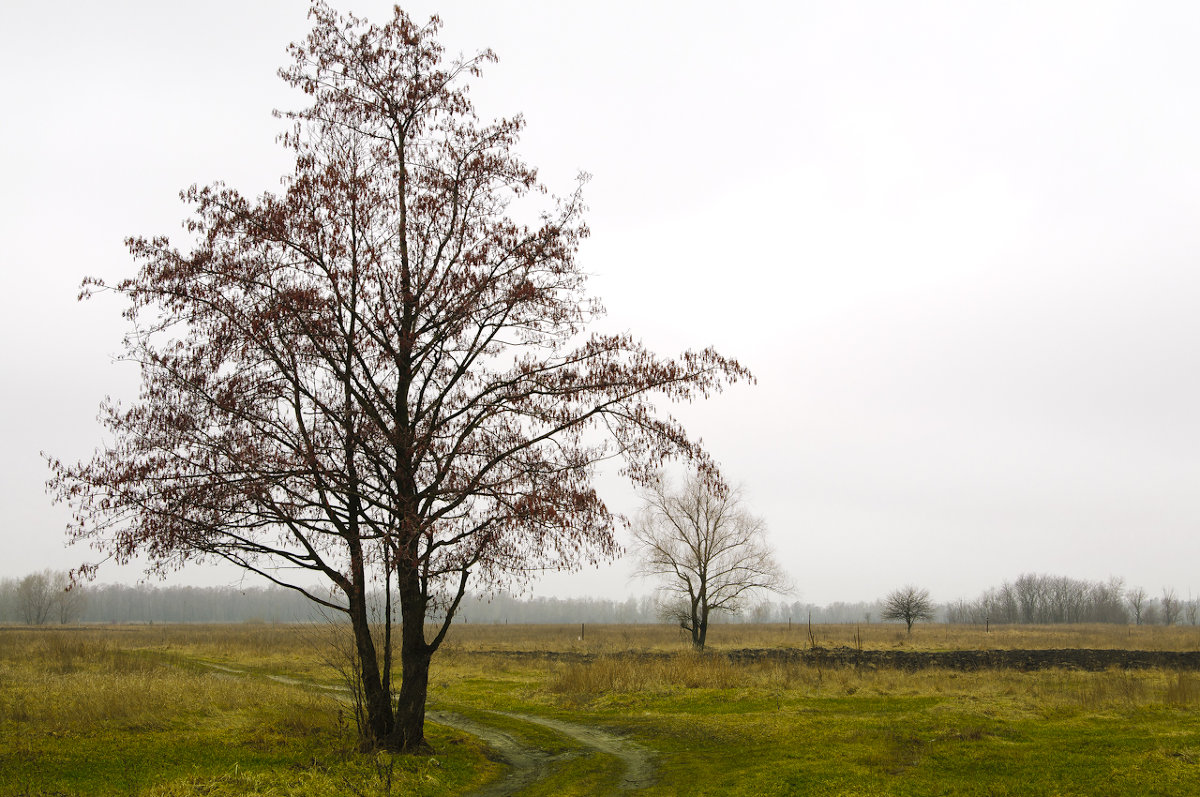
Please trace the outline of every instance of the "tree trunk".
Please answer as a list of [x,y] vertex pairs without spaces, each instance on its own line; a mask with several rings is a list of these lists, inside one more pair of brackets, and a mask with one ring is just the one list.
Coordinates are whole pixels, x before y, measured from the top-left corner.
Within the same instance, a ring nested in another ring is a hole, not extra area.
[[360,586],[349,599],[350,616],[359,662],[364,711],[362,733],[364,746],[388,745],[395,727],[395,719],[391,707],[390,689],[382,681],[376,649],[371,634],[366,605],[365,591]]
[[424,726],[429,670],[431,656],[425,645],[420,625],[416,626],[420,648],[416,649],[407,642],[410,636],[409,625],[405,624],[402,629],[401,665],[402,681],[397,703],[396,740],[401,750],[412,752],[428,749],[424,736]]
[[419,576],[415,569],[401,565],[398,569],[398,578],[402,620],[400,649],[402,679],[397,701],[395,739],[398,749],[411,752],[428,750],[424,737],[424,726],[429,670],[432,652],[424,637],[426,599],[420,587]]

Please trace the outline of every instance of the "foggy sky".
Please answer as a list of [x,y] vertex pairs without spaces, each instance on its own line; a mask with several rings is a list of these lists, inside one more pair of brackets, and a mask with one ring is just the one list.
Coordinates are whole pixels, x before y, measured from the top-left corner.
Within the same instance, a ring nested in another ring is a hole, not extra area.
[[[741,483],[805,601],[870,600],[908,581],[929,588],[938,601],[970,596],[1023,572],[1046,572],[1200,594],[1200,411],[1200,49],[1200,7],[1190,3],[642,3],[468,2],[406,3],[415,20],[439,12],[450,53],[492,47],[501,58],[471,90],[483,117],[524,113],[528,124],[519,149],[553,190],[568,192],[579,169],[595,175],[586,193],[592,234],[580,256],[609,312],[604,329],[631,330],[664,354],[711,344],[752,368],[759,383],[674,412],[707,442],[730,480]],[[95,411],[103,395],[135,396],[136,371],[112,361],[125,329],[116,297],[74,301],[84,275],[120,278],[134,268],[120,241],[127,235],[170,234],[182,240],[179,189],[220,179],[251,195],[276,188],[290,166],[270,110],[304,105],[275,75],[288,44],[308,31],[303,3],[45,3],[17,0],[0,27],[0,268],[3,272],[0,416],[1,578],[94,559],[87,549],[63,549],[64,508],[49,506],[39,449],[73,460],[103,442]],[[544,578],[535,594],[616,596],[649,590],[620,563],[605,571]],[[382,23],[391,4],[373,1],[337,6]],[[230,572],[190,570],[173,583],[226,583]],[[604,480],[614,509],[637,507],[627,487]],[[101,580],[137,579],[137,571],[109,568]]]

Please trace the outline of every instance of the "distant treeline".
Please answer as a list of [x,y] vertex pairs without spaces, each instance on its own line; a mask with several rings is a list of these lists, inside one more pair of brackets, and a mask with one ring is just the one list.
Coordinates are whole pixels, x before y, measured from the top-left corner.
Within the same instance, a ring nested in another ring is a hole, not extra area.
[[[104,584],[86,584],[66,592],[67,574],[44,570],[21,579],[0,580],[0,623],[52,624],[65,623],[203,623],[252,622],[284,623],[321,621],[329,615],[297,591],[272,586],[266,587],[221,586],[213,587]],[[522,597],[501,593],[485,596],[468,595],[459,609],[458,622],[488,624],[661,623],[656,599],[650,595],[631,596],[623,600],[589,598]],[[797,602],[763,602],[755,605],[735,616],[715,616],[714,622],[802,622],[825,623],[868,622],[879,619],[880,603],[835,603],[825,607]]]
[[302,622],[319,620],[321,616],[315,604],[296,591],[275,587],[212,587],[105,584],[85,584],[66,591],[67,574],[55,571],[44,571],[18,579],[0,580],[0,622],[36,624],[79,623],[152,623]]
[[1126,588],[1123,579],[1117,578],[1095,582],[1053,575],[1025,574],[1012,581],[986,591],[974,601],[960,600],[945,606],[945,620],[952,623],[1041,624],[1075,623],[1158,624],[1170,625],[1178,623],[1197,624],[1200,603],[1194,599],[1181,599],[1172,588],[1164,588],[1160,597],[1153,597],[1142,587]]
[[[322,621],[329,615],[297,591],[271,586],[225,586],[213,587],[104,584],[86,584],[67,591],[67,574],[46,570],[18,579],[0,579],[0,623],[37,625],[68,623],[212,623],[249,622],[286,623]],[[1172,588],[1153,598],[1142,588],[1126,589],[1121,579],[1093,582],[1057,576],[1027,574],[989,590],[973,601],[960,600],[938,607],[934,620],[966,624],[1075,623],[1086,622],[1150,624],[1197,623],[1198,601],[1179,599]],[[457,622],[486,624],[649,623],[662,622],[654,596],[632,596],[625,599],[522,597],[501,593],[488,596],[468,596],[460,608]],[[715,616],[716,622],[791,623],[879,623],[884,601],[837,603],[822,606],[796,601],[759,602],[734,616]]]
[[[460,610],[459,620],[469,623],[570,623],[579,622],[602,623],[658,623],[663,621],[654,595],[631,596],[623,601],[592,598],[548,598],[544,597],[522,598],[502,593],[494,596],[468,596]],[[753,605],[736,615],[717,614],[712,617],[715,623],[804,623],[810,618],[815,623],[863,622],[868,616],[879,617],[880,603],[837,603],[824,607],[798,602],[762,602]]]

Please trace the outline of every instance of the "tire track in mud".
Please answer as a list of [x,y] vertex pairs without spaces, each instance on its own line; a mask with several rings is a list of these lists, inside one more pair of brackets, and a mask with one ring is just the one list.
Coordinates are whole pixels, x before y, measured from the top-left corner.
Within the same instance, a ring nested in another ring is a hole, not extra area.
[[556,766],[565,763],[578,755],[571,752],[554,755],[539,747],[528,745],[501,729],[471,720],[455,713],[439,710],[430,710],[426,712],[427,720],[454,728],[476,737],[485,743],[495,755],[508,769],[501,778],[471,793],[470,797],[505,797],[516,794],[522,790],[548,777]]
[[625,772],[619,788],[624,791],[646,788],[653,784],[655,777],[655,768],[651,751],[635,742],[594,726],[587,726],[544,717],[508,712],[494,712],[499,714],[545,727],[575,740],[588,748],[616,757],[625,764]]
[[630,791],[649,787],[656,780],[652,752],[635,742],[594,726],[587,726],[555,719],[518,713],[497,711],[486,712],[546,728],[580,743],[586,749],[553,755],[542,749],[524,744],[500,729],[450,712],[436,710],[427,712],[427,718],[476,736],[493,748],[510,768],[509,773],[503,778],[474,793],[471,797],[506,797],[550,776],[553,770],[571,760],[600,753],[612,756],[625,764],[621,782],[612,784],[617,791]]
[[[578,742],[585,750],[553,754],[542,748],[526,743],[504,730],[447,710],[431,709],[426,711],[426,720],[462,731],[483,741],[508,768],[504,776],[472,793],[469,797],[509,797],[551,776],[558,767],[574,759],[599,753],[615,757],[625,765],[621,782],[612,785],[619,791],[630,791],[649,787],[656,780],[652,751],[635,742],[600,728],[549,718],[512,712],[490,711],[485,712],[544,727]],[[265,678],[276,682],[334,693],[339,701],[346,702],[349,688],[265,673]],[[245,670],[197,659],[196,663],[227,674],[251,678],[254,674]]]

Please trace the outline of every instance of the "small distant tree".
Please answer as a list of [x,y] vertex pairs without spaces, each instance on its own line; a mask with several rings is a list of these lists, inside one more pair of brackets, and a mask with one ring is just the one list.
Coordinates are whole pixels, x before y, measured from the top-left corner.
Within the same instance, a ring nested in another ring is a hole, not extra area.
[[1146,608],[1146,604],[1149,596],[1147,592],[1143,587],[1137,586],[1129,589],[1126,595],[1134,616],[1135,624],[1140,626],[1143,622],[1143,616]]
[[750,612],[750,618],[753,623],[765,623],[770,622],[774,609],[773,605],[769,601],[763,600],[756,604]]
[[51,615],[58,623],[63,625],[76,621],[81,617],[87,601],[86,589],[82,583],[73,583],[69,572],[55,572],[51,582]]
[[784,594],[790,590],[790,584],[766,540],[765,522],[746,511],[740,493],[723,488],[699,473],[689,478],[677,492],[661,479],[643,493],[643,507],[631,529],[640,558],[639,575],[664,579],[660,615],[690,632],[693,646],[703,650],[710,618],[714,612],[738,613],[749,599],[766,591]]
[[913,625],[918,620],[933,620],[933,606],[928,590],[922,589],[909,585],[896,590],[887,596],[881,616],[883,620],[903,620],[906,624],[909,635]]
[[40,571],[26,576],[20,581],[17,587],[17,601],[22,620],[28,625],[45,625],[50,616],[53,606],[54,593],[52,583],[52,575],[50,571]]
[[1089,606],[1087,613],[1086,620],[1092,622],[1103,622],[1127,624],[1129,620],[1129,614],[1125,607],[1124,596],[1124,580],[1119,577],[1110,577],[1107,582],[1097,582],[1089,586]]
[[0,622],[11,622],[18,619],[18,613],[16,597],[17,591],[17,579],[6,578],[8,579],[0,579]]
[[1172,625],[1179,619],[1183,608],[1182,604],[1173,588],[1164,588],[1162,598],[1160,602],[1162,621],[1164,625]]

